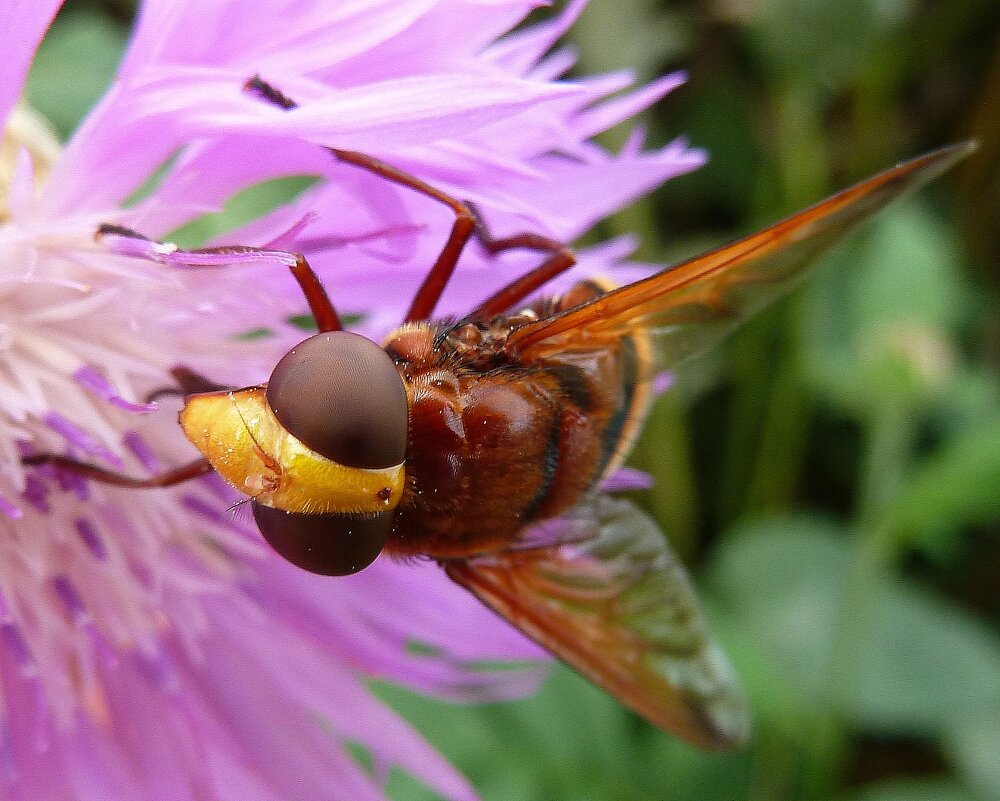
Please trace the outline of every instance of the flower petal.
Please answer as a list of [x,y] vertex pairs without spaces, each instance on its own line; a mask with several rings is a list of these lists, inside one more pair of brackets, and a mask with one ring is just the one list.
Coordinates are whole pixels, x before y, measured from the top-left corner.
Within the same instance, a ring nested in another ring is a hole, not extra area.
[[62,0],[6,0],[0,6],[0,31],[3,31],[4,55],[0,62],[0,131],[4,130],[14,104],[21,95],[24,81],[38,46],[41,40],[62,4]]

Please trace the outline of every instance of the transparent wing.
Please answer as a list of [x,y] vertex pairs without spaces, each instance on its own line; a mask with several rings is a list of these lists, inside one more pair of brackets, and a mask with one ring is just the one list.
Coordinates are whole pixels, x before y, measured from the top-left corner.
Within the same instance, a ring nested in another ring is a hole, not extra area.
[[656,725],[703,747],[717,749],[737,747],[747,739],[749,724],[747,705],[731,667],[711,637],[694,591],[684,569],[652,519],[628,502],[601,496],[572,511],[563,544],[507,551],[494,556],[444,563],[448,575],[537,642]]
[[594,300],[520,328],[509,336],[507,348],[529,357],[580,346],[591,347],[640,329],[652,331],[658,346],[658,366],[663,369],[709,347],[737,322],[749,317],[787,291],[818,256],[856,226],[896,198],[931,180],[974,149],[973,143],[962,143],[934,151],[885,171],[761,231],[681,263],[638,282],[616,289]]

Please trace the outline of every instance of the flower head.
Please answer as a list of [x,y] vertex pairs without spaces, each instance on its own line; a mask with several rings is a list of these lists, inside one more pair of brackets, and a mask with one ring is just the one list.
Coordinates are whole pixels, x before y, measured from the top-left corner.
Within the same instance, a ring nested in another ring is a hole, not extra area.
[[[569,241],[625,202],[704,159],[681,142],[644,152],[639,135],[613,155],[589,141],[594,134],[630,116],[680,83],[677,75],[627,95],[628,74],[563,82],[572,54],[550,48],[584,4],[577,2],[548,22],[507,34],[535,4],[510,0],[372,0],[255,4],[151,0],[141,5],[134,34],[112,87],[61,151],[40,120],[17,102],[33,52],[60,3],[14,1],[1,9],[7,54],[0,68],[0,333],[0,794],[0,798],[378,799],[386,769],[399,765],[449,798],[472,798],[472,790],[416,733],[369,694],[363,682],[373,676],[453,699],[505,698],[531,689],[536,672],[476,670],[482,660],[533,660],[539,652],[428,565],[377,564],[357,576],[331,581],[302,573],[271,554],[251,526],[228,510],[236,496],[212,475],[166,489],[139,491],[93,483],[59,470],[24,465],[32,453],[62,453],[135,476],[175,466],[196,456],[180,434],[169,400],[156,409],[148,394],[172,383],[170,369],[180,364],[226,384],[258,383],[302,331],[286,321],[305,309],[294,283],[277,263],[188,271],[151,261],[94,236],[102,224],[126,226],[157,238],[218,209],[235,193],[276,177],[311,175],[309,188],[224,239],[253,246],[271,242],[309,255],[341,312],[359,313],[361,330],[376,335],[396,323],[453,222],[441,205],[335,159],[321,146],[362,149],[477,205],[497,235],[529,230]],[[512,253],[495,260],[471,246],[442,303],[442,312],[463,310],[533,265],[538,255]],[[624,265],[631,243],[613,242],[584,253],[576,273],[611,270],[627,280],[638,268]],[[299,103],[289,112],[263,103],[242,88],[259,73]],[[374,771],[352,760],[346,742],[368,749]]]

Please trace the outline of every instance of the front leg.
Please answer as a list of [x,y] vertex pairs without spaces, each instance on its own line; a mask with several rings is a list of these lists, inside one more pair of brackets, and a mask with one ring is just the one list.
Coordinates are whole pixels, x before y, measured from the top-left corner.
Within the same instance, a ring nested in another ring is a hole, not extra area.
[[200,458],[180,467],[145,478],[139,478],[122,474],[64,456],[51,454],[39,454],[22,458],[22,464],[29,466],[51,465],[56,468],[97,482],[115,486],[138,489],[170,487],[188,480],[213,472],[214,468],[206,459]]
[[223,267],[245,264],[279,263],[288,267],[299,285],[320,332],[342,331],[341,321],[321,282],[306,258],[301,254],[282,250],[238,245],[188,250],[181,249],[173,244],[154,241],[131,229],[113,224],[103,224],[98,229],[96,237],[115,252],[179,268]]

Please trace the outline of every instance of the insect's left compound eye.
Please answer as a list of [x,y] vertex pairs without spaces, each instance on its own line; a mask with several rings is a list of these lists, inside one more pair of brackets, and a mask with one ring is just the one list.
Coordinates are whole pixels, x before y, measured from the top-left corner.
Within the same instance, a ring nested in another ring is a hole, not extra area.
[[358,468],[381,469],[401,464],[405,455],[408,419],[406,395],[400,376],[389,356],[375,343],[357,334],[339,331],[318,334],[302,342],[283,357],[274,368],[266,390],[266,398],[276,417],[287,430],[314,451],[345,466]]
[[[327,332],[308,338],[286,354],[274,368],[265,392],[266,402],[282,427],[312,451],[349,469],[337,481],[351,482],[355,470],[385,471],[403,464],[407,443],[408,405],[401,377],[387,353],[365,337],[346,332]],[[374,492],[368,501],[389,507],[378,511],[360,512],[347,508],[342,512],[315,514],[292,511],[253,501],[254,517],[264,538],[283,558],[307,570],[326,575],[345,575],[361,570],[373,562],[385,545],[395,517],[387,499]]]
[[337,576],[353,574],[367,567],[377,558],[385,543],[392,525],[393,512],[367,516],[292,513],[269,507],[254,501],[252,505],[255,520],[264,538],[279,555],[300,568],[322,575]]

